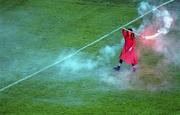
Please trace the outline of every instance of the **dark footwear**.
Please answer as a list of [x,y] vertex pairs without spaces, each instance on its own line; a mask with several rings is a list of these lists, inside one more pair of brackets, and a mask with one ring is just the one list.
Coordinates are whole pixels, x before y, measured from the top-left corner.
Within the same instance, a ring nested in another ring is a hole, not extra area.
[[136,72],[136,67],[132,67],[132,72]]
[[120,71],[120,66],[117,66],[113,68],[114,70],[119,71]]

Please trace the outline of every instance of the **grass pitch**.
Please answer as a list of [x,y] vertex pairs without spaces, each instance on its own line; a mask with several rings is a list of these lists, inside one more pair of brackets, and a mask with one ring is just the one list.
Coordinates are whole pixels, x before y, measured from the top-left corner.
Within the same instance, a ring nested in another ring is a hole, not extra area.
[[[0,0],[0,53],[0,89],[54,62],[64,50],[81,48],[86,44],[91,42],[114,29],[119,25],[123,25],[137,17],[137,2],[121,1],[112,0],[111,2],[106,1],[70,0],[45,0],[41,1],[35,0]],[[51,115],[78,114],[117,115],[122,114],[163,115],[169,115],[180,114],[180,89],[179,91],[180,82],[179,75],[180,77],[179,66],[171,64],[166,67],[157,64],[163,56],[156,53],[145,47],[142,53],[143,58],[139,59],[142,70],[138,73],[139,79],[143,83],[134,89],[120,89],[113,85],[100,82],[96,76],[91,76],[91,74],[75,74],[70,72],[64,73],[58,72],[57,67],[53,67],[36,75],[31,78],[12,87],[0,93],[0,114],[3,115],[39,115],[46,114]],[[112,35],[91,47],[88,48],[82,52],[98,57],[100,48],[106,45],[111,45],[119,43],[122,36],[120,32]],[[165,79],[169,82],[168,89],[158,85]],[[150,84],[162,88],[152,91],[145,88]],[[117,56],[112,59],[112,63],[108,64],[109,68],[111,68],[116,64]],[[141,20],[131,25],[134,26],[139,26]]]

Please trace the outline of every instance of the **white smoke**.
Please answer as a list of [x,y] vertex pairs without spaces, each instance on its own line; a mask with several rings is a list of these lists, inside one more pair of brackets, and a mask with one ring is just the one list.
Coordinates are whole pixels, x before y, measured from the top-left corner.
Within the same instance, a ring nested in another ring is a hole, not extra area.
[[147,17],[143,18],[143,22],[140,26],[138,30],[138,32],[142,33],[143,37],[147,40],[151,39],[155,41],[154,46],[153,44],[153,49],[158,52],[164,54],[165,57],[169,59],[170,62],[179,62],[180,57],[179,55],[180,51],[179,50],[180,46],[179,45],[180,41],[179,41],[177,33],[173,33],[173,31],[178,31],[180,30],[175,30],[174,25],[178,19],[175,20],[174,12],[172,10],[171,12],[166,9],[168,8],[161,8],[157,9],[155,8],[156,6],[151,5],[147,2],[141,2],[139,7],[138,9],[138,13],[141,15],[148,11],[153,9],[153,11],[152,15],[148,15]]
[[143,23],[140,27],[138,31],[142,31],[143,30],[149,25],[154,25],[156,27],[157,31],[152,35],[146,35],[145,38],[148,39],[154,39],[161,36],[166,35],[170,30],[171,29],[172,29],[173,18],[172,16],[167,9],[163,8],[159,9],[156,9],[156,6],[151,5],[147,2],[141,2],[139,8],[138,7],[138,12],[141,16],[142,15],[146,12],[150,10],[154,10],[153,11],[152,15],[149,15],[143,18]]
[[[130,68],[128,68],[124,66],[121,71],[122,72],[117,72],[113,70],[113,66],[117,66],[115,65],[113,65],[112,60],[113,60],[115,56],[117,56],[116,60],[117,64],[119,59],[117,55],[117,52],[120,52],[119,46],[121,46],[121,44],[117,44],[119,45],[111,46],[107,45],[99,50],[99,54],[100,55],[96,56],[86,53],[81,53],[74,56],[70,59],[66,60],[62,63],[57,66],[57,68],[59,72],[60,75],[64,75],[66,77],[61,77],[60,80],[71,81],[75,80],[79,80],[85,77],[87,77],[91,76],[92,79],[95,79],[107,85],[110,85],[115,86],[120,89],[125,89],[132,88],[130,81],[133,76]],[[72,50],[67,53],[67,51],[61,53],[59,59],[57,60],[59,60],[75,51]]]
[[[62,64],[58,65],[59,69],[60,67],[61,72],[65,72],[66,73],[65,71],[67,71],[71,73],[81,72],[85,71],[88,72],[86,71],[91,71],[95,69],[100,66],[106,65],[106,64],[110,63],[110,60],[115,56],[115,52],[117,52],[118,47],[116,46],[105,46],[105,47],[100,49],[99,54],[99,56],[92,55],[88,53],[82,53],[82,52],[76,55],[69,59],[64,61]],[[73,50],[68,51],[70,52],[65,51],[61,53],[58,59],[59,60],[68,55],[69,55],[75,51]]]
[[103,48],[101,48],[99,52],[100,52],[100,56],[98,56],[100,62],[98,63],[101,63],[102,66],[102,62],[104,64],[111,63],[112,58],[115,57],[116,54],[120,46],[121,47],[120,43],[119,45],[118,43],[119,46],[108,46],[108,45]]

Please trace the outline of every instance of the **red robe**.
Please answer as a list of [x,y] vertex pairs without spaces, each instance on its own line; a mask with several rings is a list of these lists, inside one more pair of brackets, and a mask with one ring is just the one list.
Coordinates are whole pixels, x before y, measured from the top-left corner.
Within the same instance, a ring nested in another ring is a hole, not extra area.
[[[124,61],[128,64],[135,64],[135,66],[138,62],[137,56],[135,50],[136,45],[136,41],[135,38],[131,38],[133,37],[126,35],[129,33],[127,31],[123,29],[122,31],[124,39],[125,39],[125,43],[121,53],[119,57],[121,59]],[[131,47],[132,47],[131,51],[129,51]]]

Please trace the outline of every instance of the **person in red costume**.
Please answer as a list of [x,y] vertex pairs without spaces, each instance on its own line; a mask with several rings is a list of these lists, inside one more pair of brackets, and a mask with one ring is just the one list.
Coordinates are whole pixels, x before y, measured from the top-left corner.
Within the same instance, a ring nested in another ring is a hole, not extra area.
[[122,28],[122,33],[125,40],[124,46],[121,53],[119,57],[119,62],[118,66],[114,67],[115,70],[120,71],[121,65],[123,61],[127,63],[127,64],[131,64],[132,66],[132,71],[135,72],[136,70],[135,64],[136,66],[138,63],[137,55],[136,54],[135,49],[136,45],[136,41],[135,36],[132,29],[131,28],[127,30],[123,29]]

